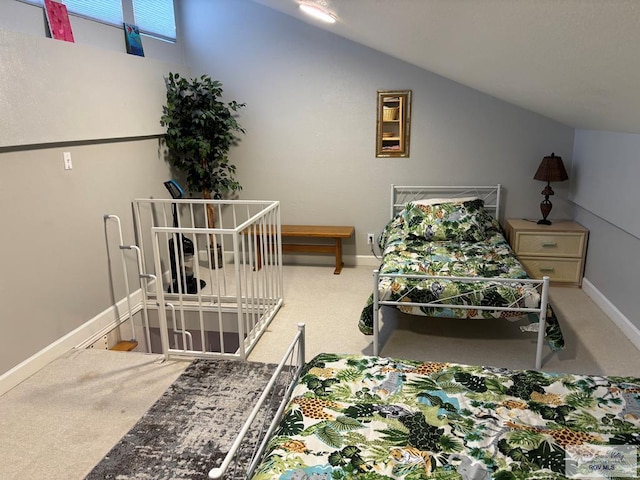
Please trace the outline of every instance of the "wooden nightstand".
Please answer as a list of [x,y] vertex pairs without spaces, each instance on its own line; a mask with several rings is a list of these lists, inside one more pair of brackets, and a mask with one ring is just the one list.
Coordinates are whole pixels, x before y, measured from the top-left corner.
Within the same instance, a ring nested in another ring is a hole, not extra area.
[[540,225],[535,222],[521,219],[507,219],[506,224],[507,238],[516,255],[531,277],[540,279],[544,276],[549,276],[552,284],[557,285],[580,287],[582,283],[588,235],[589,231],[574,221],[562,220],[554,220],[552,225]]

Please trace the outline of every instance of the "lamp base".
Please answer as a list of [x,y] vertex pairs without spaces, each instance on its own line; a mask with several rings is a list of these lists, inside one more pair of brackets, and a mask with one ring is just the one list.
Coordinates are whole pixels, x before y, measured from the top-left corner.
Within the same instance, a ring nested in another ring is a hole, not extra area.
[[540,204],[540,208],[543,218],[536,223],[546,225],[551,225],[551,221],[547,220],[547,218],[552,209],[552,204],[550,200],[549,201],[549,196],[555,194],[548,183],[542,193],[545,196],[543,201]]

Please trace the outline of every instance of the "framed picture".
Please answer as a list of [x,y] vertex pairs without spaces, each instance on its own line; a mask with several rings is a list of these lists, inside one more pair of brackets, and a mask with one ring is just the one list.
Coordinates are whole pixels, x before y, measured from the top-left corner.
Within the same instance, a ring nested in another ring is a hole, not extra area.
[[44,7],[49,30],[52,38],[70,42],[74,42],[74,39],[67,9],[65,4],[52,0],[44,0]]
[[411,90],[378,90],[377,95],[376,147],[376,157],[409,157],[410,137],[411,99]]
[[124,23],[124,32],[125,36],[126,48],[128,54],[136,55],[144,57],[144,53],[141,39],[139,31],[139,28],[135,25],[127,23]]

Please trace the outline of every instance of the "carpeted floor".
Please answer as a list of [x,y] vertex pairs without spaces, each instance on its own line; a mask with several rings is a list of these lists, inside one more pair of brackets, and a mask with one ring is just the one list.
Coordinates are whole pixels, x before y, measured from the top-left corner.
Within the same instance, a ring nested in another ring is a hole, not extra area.
[[[39,478],[71,480],[84,478],[137,422],[188,365],[186,361],[163,361],[162,355],[85,350],[73,350],[53,362],[12,390],[0,396],[0,480],[17,480]],[[371,289],[371,268],[366,266],[345,268],[340,275],[334,275],[331,267],[289,266],[285,267],[285,304],[269,327],[248,359],[254,362],[277,363],[295,333],[299,322],[306,322],[307,360],[321,352],[350,353],[371,353],[371,338],[358,332],[357,320]],[[505,322],[466,324],[410,318],[384,312],[381,355],[390,357],[501,366],[514,369],[531,368],[535,350],[534,335],[523,335],[515,325]],[[581,289],[553,287],[550,295],[563,329],[567,347],[559,352],[544,351],[543,371],[638,376],[640,361],[639,351]],[[187,419],[183,421],[185,431],[193,427]],[[150,474],[138,478],[158,478]],[[209,426],[218,434],[215,423]],[[200,473],[207,475],[209,465]]]
[[[252,408],[255,401],[263,390],[275,368],[273,364],[224,360],[194,360],[153,406],[88,475],[87,480],[109,479],[128,480],[136,479],[173,480],[187,479],[192,480],[205,479],[210,468],[219,466]],[[251,431],[250,439],[255,443],[255,432]]]

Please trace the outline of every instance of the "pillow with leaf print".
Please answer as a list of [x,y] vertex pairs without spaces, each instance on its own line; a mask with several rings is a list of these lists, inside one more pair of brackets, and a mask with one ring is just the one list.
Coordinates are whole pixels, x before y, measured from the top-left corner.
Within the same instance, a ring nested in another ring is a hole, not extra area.
[[406,233],[411,236],[423,238],[428,241],[459,241],[476,242],[485,240],[486,236],[484,227],[486,220],[484,208],[484,203],[480,198],[462,202],[423,205],[419,204],[408,204],[403,211]]

